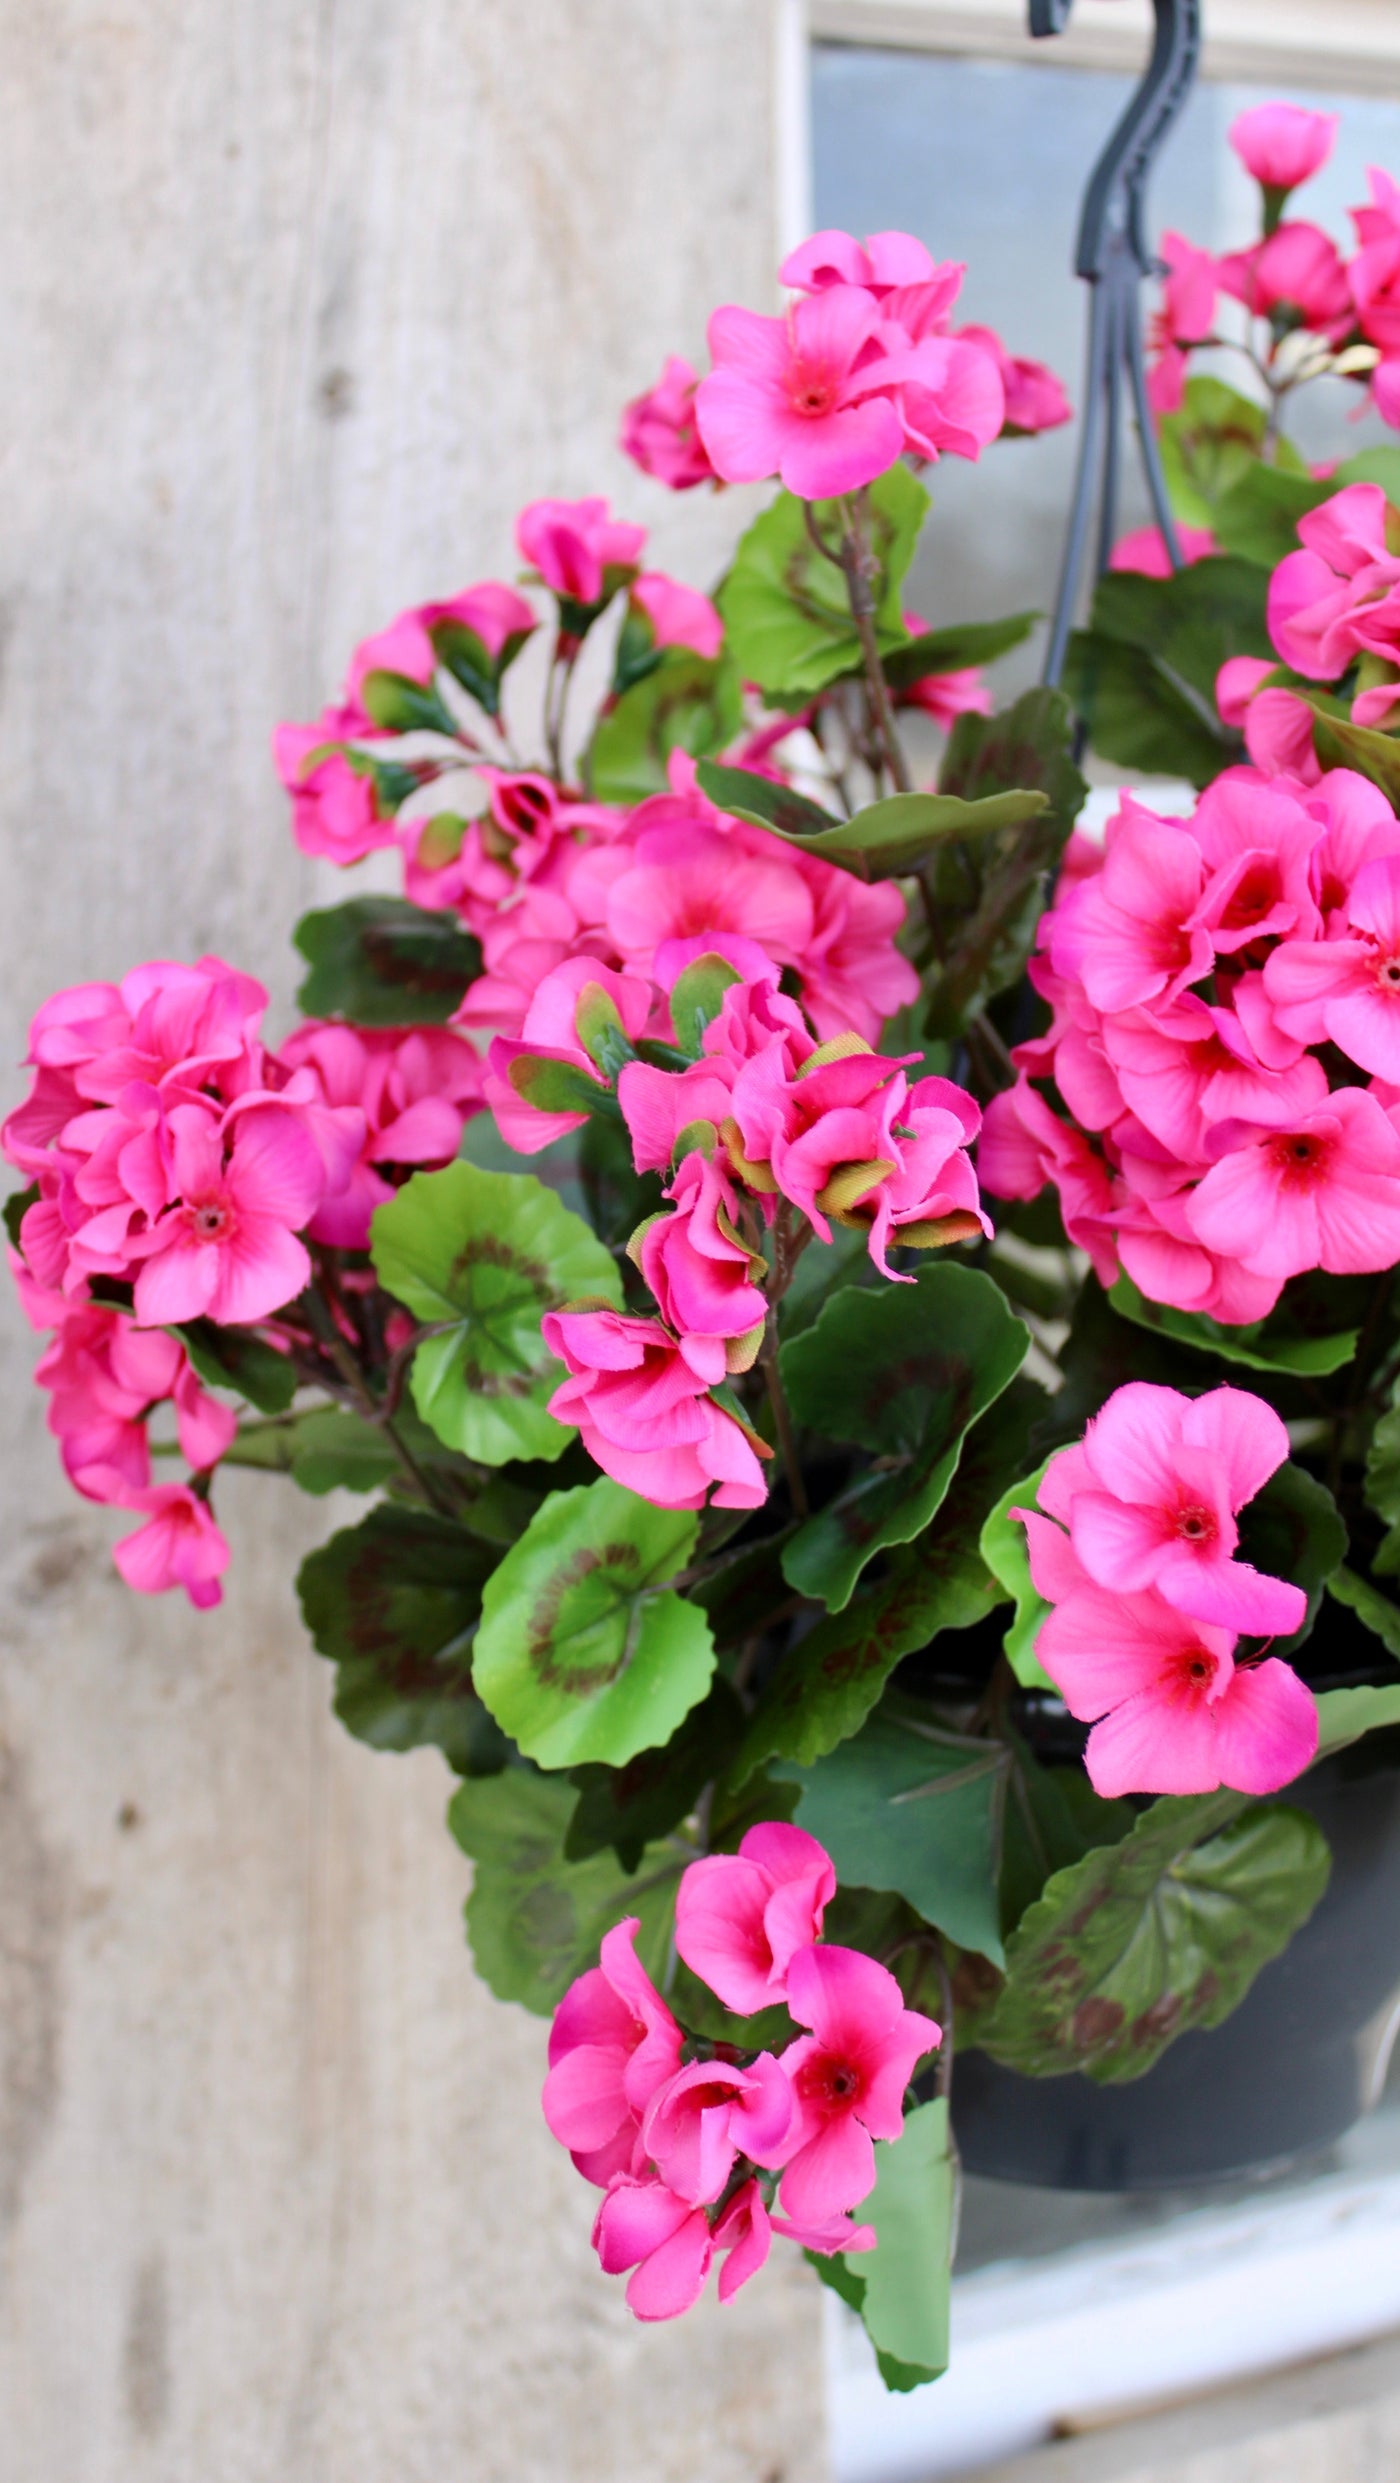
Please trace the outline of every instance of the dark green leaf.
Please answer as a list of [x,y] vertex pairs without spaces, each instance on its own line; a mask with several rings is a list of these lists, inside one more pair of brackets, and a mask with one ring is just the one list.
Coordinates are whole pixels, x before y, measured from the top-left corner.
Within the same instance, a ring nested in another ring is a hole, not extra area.
[[945,1263],[923,1268],[912,1285],[875,1292],[848,1287],[830,1300],[813,1326],[781,1346],[780,1365],[784,1387],[796,1422],[829,1437],[853,1441],[882,1459],[839,1498],[803,1524],[784,1552],[784,1571],[793,1587],[839,1611],[848,1602],[860,1574],[876,1552],[909,1541],[927,1527],[947,1492],[966,1430],[1012,1381],[1029,1347],[1029,1334],[990,1279],[976,1270]]
[[1211,526],[1220,548],[1271,571],[1287,554],[1298,548],[1297,521],[1340,489],[1338,480],[1323,481],[1256,462],[1246,468],[1217,502]]
[[1393,807],[1400,803],[1400,740],[1389,733],[1359,726],[1343,716],[1330,712],[1325,698],[1315,691],[1300,690],[1296,692],[1314,712],[1313,743],[1323,768],[1346,767],[1363,774],[1379,787]]
[[360,701],[371,720],[382,731],[401,734],[425,731],[456,738],[456,722],[431,683],[425,685],[397,672],[376,668],[365,674],[359,689]]
[[1012,1599],[1016,1610],[1004,1642],[1004,1651],[1022,1687],[1054,1690],[1055,1686],[1041,1665],[1035,1651],[1039,1629],[1050,1608],[1034,1587],[1030,1573],[1026,1525],[1011,1515],[1012,1508],[1035,1509],[1038,1491],[1049,1461],[1048,1457],[1033,1474],[1020,1478],[1005,1491],[981,1528],[980,1553],[991,1573]]
[[672,750],[680,749],[699,759],[732,743],[742,726],[741,680],[732,663],[725,657],[712,661],[681,648],[665,650],[656,666],[624,693],[598,723],[588,752],[587,775],[595,799],[630,806],[668,787],[667,763]]
[[989,663],[1025,641],[1043,615],[1034,610],[987,622],[961,624],[925,631],[885,657],[883,668],[891,687],[902,690],[932,675],[940,675]]
[[575,1296],[597,1296],[621,1308],[620,1282],[613,1257],[582,1222],[533,1176],[489,1172],[459,1160],[437,1172],[416,1174],[373,1217],[371,1250],[377,1274],[387,1290],[439,1333],[420,1343],[413,1361],[410,1386],[420,1415],[447,1445],[487,1464],[561,1455],[573,1435],[544,1409],[563,1372],[539,1332],[541,1316]]
[[38,1202],[40,1195],[39,1184],[34,1182],[24,1189],[10,1193],[4,1202],[3,1213],[4,1226],[12,1247],[18,1251],[20,1245],[20,1227],[23,1219],[30,1207]]
[[1306,1619],[1297,1631],[1269,1642],[1269,1654],[1290,1659],[1311,1633],[1326,1585],[1344,1559],[1348,1546],[1348,1533],[1329,1490],[1304,1469],[1290,1462],[1279,1468],[1256,1497],[1239,1512],[1239,1557],[1267,1574],[1288,1580],[1303,1589],[1309,1601]]
[[1064,677],[1069,695],[1088,725],[1094,750],[1105,760],[1149,774],[1183,778],[1201,788],[1242,755],[1242,738],[1206,713],[1199,701],[1170,680],[1147,652],[1095,631],[1075,631],[1070,638]]
[[566,1836],[565,1855],[572,1861],[612,1846],[625,1870],[637,1870],[644,1845],[666,1834],[690,1814],[706,1784],[719,1776],[741,1738],[744,1718],[737,1696],[724,1679],[715,1679],[706,1698],[689,1713],[666,1745],[642,1750],[621,1768],[589,1763],[572,1771],[580,1796]]
[[699,1529],[695,1513],[657,1508],[608,1478],[549,1497],[489,1581],[475,1658],[476,1688],[501,1725],[527,1754],[549,1769],[597,1760],[620,1768],[639,1751],[667,1742],[687,1713],[706,1695],[714,1668],[714,1642],[705,1614],[666,1583],[689,1561]]
[[701,787],[720,808],[868,881],[903,876],[917,869],[935,847],[949,839],[977,839],[1025,824],[1047,810],[1047,797],[1039,790],[1012,790],[971,804],[945,794],[900,793],[874,803],[845,820],[835,820],[801,796],[748,770],[702,762],[698,771]]
[[[784,490],[744,534],[716,599],[726,626],[727,646],[743,678],[769,692],[793,695],[814,693],[861,663],[861,651],[842,570],[817,550],[809,535],[805,504]],[[929,503],[928,494],[903,464],[897,464],[870,486],[871,544],[880,564],[876,622],[882,655],[908,643],[900,592]],[[818,502],[811,512],[826,541],[836,547],[842,522],[839,502]]]
[[1400,1683],[1381,1686],[1365,1686],[1327,1691],[1316,1696],[1319,1720],[1318,1759],[1332,1755],[1374,1731],[1400,1725]]
[[1173,513],[1183,523],[1212,528],[1218,506],[1234,486],[1258,465],[1269,418],[1263,408],[1213,376],[1197,375],[1188,381],[1181,410],[1160,420],[1159,445]]
[[494,1555],[463,1530],[428,1513],[385,1504],[375,1508],[356,1526],[338,1533],[303,1562],[297,1581],[304,1619],[317,1650],[337,1664],[336,1713],[352,1734],[380,1749],[399,1751],[436,1744],[459,1773],[480,1773],[504,1765],[509,1750],[472,1688],[472,1643]]
[[784,1657],[763,1695],[729,1776],[736,1786],[771,1757],[784,1756],[810,1766],[861,1727],[898,1661],[930,1643],[941,1630],[970,1627],[999,1601],[999,1590],[977,1548],[982,1519],[1024,1454],[1030,1392],[1015,1384],[968,1436],[948,1494],[933,1526],[892,1558],[885,1576],[840,1613],[819,1621]]
[[219,1325],[201,1318],[172,1331],[181,1339],[198,1376],[209,1386],[234,1391],[260,1412],[271,1416],[284,1412],[291,1404],[299,1383],[290,1358],[262,1342],[250,1330]]
[[1339,1567],[1330,1578],[1327,1591],[1333,1599],[1354,1611],[1366,1628],[1373,1632],[1391,1656],[1400,1661],[1400,1608],[1388,1597],[1379,1592],[1371,1583],[1345,1567]]
[[908,1701],[888,1700],[857,1733],[809,1769],[778,1761],[772,1773],[802,1786],[795,1821],[826,1846],[841,1882],[903,1896],[922,1919],[958,1944],[1002,1963],[998,1888],[1002,1822],[1010,1755],[1005,1745],[992,1739],[974,1743],[922,1717]]
[[1266,619],[1268,581],[1253,563],[1217,555],[1161,579],[1130,572],[1110,572],[1098,581],[1089,625],[1095,634],[1149,654],[1171,682],[1195,696],[1208,719],[1219,728],[1215,704],[1215,681],[1220,666],[1230,655],[1247,654],[1275,659]]
[[1001,1879],[1002,1928],[1004,1936],[1012,1930],[1053,1873],[1078,1861],[1094,1847],[1117,1843],[1132,1829],[1138,1814],[1129,1800],[1105,1800],[1096,1793],[1081,1763],[1048,1766],[1037,1761],[1018,1735],[1008,1731],[1007,1744],[1010,1754]]
[[1007,1942],[1007,1980],[989,2016],[980,2022],[975,2040],[1005,2066],[1034,2077],[1079,2070],[1101,2083],[1116,2083],[1143,2075],[1176,2036],[1191,2028],[1218,2026],[1243,1997],[1260,1968],[1279,1952],[1313,1910],[1326,1885],[1331,1860],[1323,1833],[1308,1815],[1280,1806],[1246,1806],[1246,1796],[1225,1790],[1205,1796],[1158,1800],[1119,1844],[1092,1850],[1081,1862],[1054,1874]]
[[1292,1333],[1287,1323],[1287,1311],[1245,1326],[1227,1326],[1206,1317],[1147,1300],[1128,1276],[1121,1276],[1106,1296],[1116,1312],[1142,1328],[1255,1370],[1312,1377],[1325,1376],[1349,1363],[1355,1354],[1359,1331],[1353,1329],[1320,1336]]
[[513,1767],[503,1773],[463,1784],[448,1807],[448,1826],[476,1867],[465,1919],[477,1971],[496,1997],[519,2002],[538,2015],[550,2015],[572,1980],[596,1963],[602,1934],[629,1914],[641,1919],[636,1953],[655,1983],[664,1980],[679,1876],[691,1855],[669,1846],[648,1849],[636,1876],[625,1875],[609,1851],[572,1864],[565,1859],[564,1842],[577,1795],[568,1781]]
[[531,634],[529,630],[512,631],[505,639],[498,654],[493,657],[477,634],[460,620],[448,619],[434,623],[430,633],[436,654],[449,673],[472,696],[488,715],[494,718],[499,712],[501,679]]
[[973,804],[1011,788],[1035,789],[1047,795],[1047,807],[1029,824],[986,845],[945,847],[924,876],[939,913],[944,950],[931,985],[925,1026],[929,1035],[955,1037],[971,1014],[1019,978],[1035,932],[1047,874],[1057,861],[1088,790],[1070,752],[1074,721],[1063,693],[1043,688],[1027,692],[1008,710],[990,719],[969,714],[958,718],[944,755],[938,790]]
[[367,896],[303,916],[294,933],[295,945],[312,968],[297,992],[299,1005],[310,1018],[338,1018],[368,1028],[446,1023],[483,967],[478,944],[451,913],[428,910],[390,896]]

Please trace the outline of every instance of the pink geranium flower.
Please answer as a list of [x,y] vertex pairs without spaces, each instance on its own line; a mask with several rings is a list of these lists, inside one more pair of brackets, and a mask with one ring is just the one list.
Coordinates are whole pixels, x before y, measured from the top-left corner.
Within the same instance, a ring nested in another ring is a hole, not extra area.
[[[339,1148],[321,1150],[327,1173],[326,1193],[307,1230],[312,1238],[337,1248],[366,1249],[373,1210],[395,1193],[382,1167],[443,1165],[456,1155],[465,1121],[483,1108],[482,1063],[470,1044],[446,1026],[377,1031],[309,1020],[296,1028],[279,1055],[286,1068],[309,1073],[331,1114],[349,1116],[354,1137],[347,1162]],[[306,1125],[314,1141],[321,1135],[321,1123],[309,1114]]]
[[660,572],[646,572],[635,578],[630,589],[630,604],[647,617],[657,648],[682,647],[710,660],[718,657],[723,644],[724,624],[711,599]]
[[1400,1261],[1400,1141],[1375,1098],[1357,1088],[1342,1088],[1286,1129],[1254,1130],[1226,1123],[1212,1144],[1218,1156],[1186,1204],[1189,1228],[1207,1247],[1236,1258],[1247,1271],[1281,1281],[1314,1266],[1336,1274],[1375,1273]]
[[294,839],[303,852],[346,866],[395,841],[395,823],[392,811],[381,808],[371,767],[355,764],[344,745],[370,737],[366,718],[332,707],[310,724],[283,723],[276,728],[271,745],[279,778],[292,797]]
[[1214,257],[1173,232],[1163,233],[1159,253],[1167,269],[1160,306],[1151,321],[1148,340],[1153,359],[1147,390],[1153,410],[1160,415],[1178,411],[1183,401],[1189,350],[1209,337],[1213,326],[1218,274]]
[[522,557],[536,571],[547,588],[566,603],[590,612],[602,604],[617,586],[628,581],[639,564],[645,540],[645,528],[612,519],[606,499],[591,497],[572,502],[544,498],[527,505],[516,521],[516,540]]
[[808,500],[840,495],[869,482],[896,462],[905,445],[904,424],[889,391],[900,372],[882,343],[880,306],[862,288],[838,283],[795,303],[784,319],[766,318],[731,305],[712,314],[708,334],[714,367],[697,390],[696,411],[701,437],[716,471],[728,482],[755,481],[778,475],[789,490]]
[[1356,1064],[1376,1076],[1400,1082],[1400,855],[1393,854],[1366,864],[1356,877],[1345,903],[1345,928],[1341,936],[1314,940],[1289,940],[1273,951],[1264,968],[1264,983],[1280,1029],[1306,1043],[1333,1042]]
[[893,292],[938,282],[945,288],[947,308],[958,292],[965,269],[956,263],[935,264],[927,248],[912,235],[894,230],[869,235],[863,243],[835,228],[819,231],[789,253],[779,269],[779,282],[796,291],[815,293],[841,285],[861,287],[881,301]]
[[732,2009],[745,2016],[787,2000],[787,1971],[795,1955],[819,1938],[825,1908],[836,1892],[836,1876],[829,1857],[814,1837],[784,1822],[763,1822],[747,1831],[734,1855],[709,1855],[690,1865],[682,1877],[676,1907],[676,1946],[684,1962]]
[[1339,116],[1284,103],[1260,105],[1235,117],[1228,131],[1228,141],[1251,176],[1267,189],[1286,193],[1315,175],[1329,160],[1334,145]]
[[680,2069],[682,2032],[635,1954],[638,1918],[628,1917],[603,1936],[599,1964],[573,1981],[555,2012],[548,2048],[549,2070],[542,2097],[545,2120],[584,2176],[604,2188],[615,2173],[631,2170],[645,2112],[654,2097]]
[[700,2298],[713,2256],[712,2230],[703,2208],[691,2206],[656,2179],[619,2174],[613,2181],[595,2219],[592,2240],[604,2273],[613,2274],[632,2269],[626,2291],[627,2305],[639,2320],[654,2321],[682,2315]]
[[1031,436],[1072,420],[1072,409],[1063,385],[1055,373],[1040,361],[1010,354],[996,331],[972,323],[954,331],[957,341],[978,346],[995,361],[1003,388],[1004,410],[1002,437]]
[[557,1420],[578,1425],[586,1449],[602,1470],[658,1507],[703,1508],[713,1488],[715,1506],[744,1508],[761,1506],[767,1494],[758,1455],[772,1453],[708,1394],[727,1372],[722,1339],[699,1336],[675,1338],[658,1322],[605,1311],[548,1312],[541,1323],[545,1342],[571,1373],[549,1402]]
[[695,396],[699,378],[691,365],[680,357],[668,356],[654,388],[630,401],[624,411],[620,446],[636,465],[675,491],[689,489],[717,479],[698,432],[695,414]]
[[[1239,1539],[1234,1517],[1290,1454],[1286,1428],[1270,1407],[1250,1392],[1222,1386],[1193,1401],[1168,1387],[1132,1382],[1118,1389],[1091,1422],[1081,1443],[1053,1457],[1038,1490],[1039,1509],[1064,1526],[1075,1558],[1092,1584],[1122,1595],[1155,1589],[1174,1610],[1225,1629],[1272,1636],[1295,1630],[1306,1618],[1306,1598],[1296,1586],[1264,1575],[1234,1558]],[[1043,1519],[1036,1535],[1043,1548]]]
[[1291,313],[1308,328],[1345,334],[1352,324],[1352,300],[1347,271],[1330,236],[1313,224],[1299,221],[1281,224],[1266,240],[1220,259],[1217,270],[1220,288],[1243,303],[1254,316],[1270,317],[1276,310]]
[[499,1037],[491,1045],[483,1092],[504,1138],[517,1151],[530,1155],[585,1124],[588,1111],[545,1109],[531,1103],[524,1065],[537,1060],[565,1062],[595,1083],[601,1102],[607,1084],[579,1032],[580,1016],[592,1000],[612,1005],[627,1043],[641,1034],[651,1013],[653,997],[650,985],[634,977],[620,975],[585,953],[568,957],[542,975],[529,1002],[518,1039]]
[[220,1323],[255,1323],[294,1298],[310,1279],[310,1260],[298,1235],[316,1213],[324,1187],[323,1161],[297,1116],[274,1103],[220,1121],[201,1105],[181,1105],[169,1114],[177,1202],[132,1247],[142,1263],[135,1284],[136,1316],[143,1325],[170,1325],[205,1315]]
[[1172,999],[1211,970],[1212,952],[1207,932],[1194,921],[1205,872],[1200,846],[1187,828],[1151,814],[1125,793],[1119,811],[1107,828],[1103,872],[1078,886],[1052,916],[1049,954],[1056,972],[1068,981],[1080,982],[1095,1008],[1111,1011]]
[[903,2095],[918,2061],[942,2039],[938,2025],[928,2017],[905,2008],[898,1982],[883,1966],[860,1952],[827,1946],[800,1948],[787,1968],[788,2004],[798,2023],[813,2030],[788,2047],[780,2059],[793,2091],[793,2120],[785,2143],[780,2199],[784,2211],[799,2223],[820,2225],[860,2204],[876,2181],[873,2139],[897,2139],[903,2128]]
[[218,1605],[223,1595],[219,1581],[230,1560],[230,1548],[205,1501],[184,1485],[171,1484],[151,1487],[122,1497],[123,1506],[146,1512],[146,1523],[116,1544],[112,1557],[126,1584],[138,1592],[152,1594],[182,1586],[197,1610]]
[[[1386,498],[1378,484],[1352,484],[1298,521],[1301,550],[1286,556],[1271,576],[1267,612],[1270,635],[1282,659],[1309,679],[1332,680],[1340,675],[1359,652],[1400,660],[1400,559],[1387,548]],[[1400,686],[1362,693],[1353,710],[1358,722],[1380,724],[1400,691]]]
[[719,1161],[694,1148],[684,1159],[666,1192],[674,1210],[650,1219],[633,1241],[632,1252],[667,1324],[678,1334],[734,1339],[749,1336],[765,1320],[767,1304],[759,1283],[765,1263],[741,1238],[735,1224],[741,1208],[735,1184]]
[[763,2164],[775,2163],[792,2119],[793,2098],[786,2074],[770,2053],[762,2053],[745,2068],[721,2059],[691,2061],[654,2093],[642,2121],[642,2146],[669,2189],[691,2205],[712,2204],[720,2199],[739,2155]]

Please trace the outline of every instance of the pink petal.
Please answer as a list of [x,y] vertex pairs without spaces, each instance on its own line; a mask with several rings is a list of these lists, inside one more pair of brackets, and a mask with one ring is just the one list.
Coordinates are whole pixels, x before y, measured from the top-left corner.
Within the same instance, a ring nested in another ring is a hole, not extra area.
[[1093,1727],[1086,1749],[1085,1766],[1096,1791],[1108,1800],[1132,1793],[1194,1794],[1214,1790],[1222,1783],[1215,1710],[1205,1704],[1168,1703],[1146,1690],[1126,1701]]
[[1313,1763],[1318,1744],[1318,1717],[1315,1699],[1290,1666],[1278,1659],[1237,1669],[1215,1712],[1221,1782],[1251,1794],[1270,1794],[1289,1783]]
[[860,2204],[874,2187],[876,2175],[873,2143],[869,2133],[847,2112],[834,2117],[793,2159],[782,2175],[779,2195],[782,2211],[799,2224],[822,2224]]

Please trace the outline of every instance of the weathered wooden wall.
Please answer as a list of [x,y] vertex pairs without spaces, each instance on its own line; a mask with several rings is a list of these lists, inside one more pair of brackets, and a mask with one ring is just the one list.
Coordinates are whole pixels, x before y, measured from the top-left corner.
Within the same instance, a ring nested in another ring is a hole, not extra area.
[[[410,602],[511,566],[510,515],[526,496],[606,488],[656,525],[656,556],[704,565],[736,523],[730,503],[673,503],[612,451],[617,408],[673,347],[697,351],[709,303],[767,296],[773,259],[770,0],[4,0],[0,7],[1,940],[5,1059],[17,1061],[31,1008],[55,985],[210,946],[290,987],[284,930],[313,883],[291,848],[265,745],[276,717],[314,713],[356,637]],[[221,1498],[238,1549],[226,1606],[215,1617],[128,1597],[108,1566],[109,1521],[65,1491],[27,1376],[33,1345],[6,1304],[0,1716],[0,2467],[7,2483],[802,2483],[821,2471],[817,2310],[799,2270],[675,2331],[638,2332],[589,2261],[589,2199],[536,2118],[543,2032],[474,1985],[459,1926],[466,1871],[440,1826],[448,1778],[434,1755],[377,1760],[332,1725],[324,1669],[301,1641],[289,1582],[296,1546],[330,1521],[251,1479]]]

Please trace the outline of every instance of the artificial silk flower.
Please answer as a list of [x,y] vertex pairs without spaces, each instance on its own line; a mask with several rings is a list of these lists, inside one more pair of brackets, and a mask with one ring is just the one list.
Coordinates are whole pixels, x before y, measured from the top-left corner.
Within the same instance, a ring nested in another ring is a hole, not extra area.
[[1229,142],[1247,171],[1264,188],[1286,194],[1324,168],[1333,150],[1339,116],[1284,103],[1263,104],[1236,116],[1227,133]]
[[682,1879],[676,1910],[676,1946],[683,1960],[733,2011],[746,2016],[787,2000],[787,1972],[794,1956],[819,1938],[825,1908],[836,1892],[836,1877],[828,1854],[809,1833],[783,1822],[762,1822],[746,1832],[735,1855],[710,1855],[689,1866]]
[[717,473],[727,482],[755,481],[776,475],[799,497],[813,501],[850,492],[873,480],[897,461],[905,445],[905,426],[890,391],[905,365],[891,360],[878,304],[860,287],[836,284],[795,303],[785,318],[769,318],[732,306],[713,313],[708,330],[713,367],[696,392],[696,414],[702,440]]
[[666,358],[660,378],[650,390],[630,401],[624,411],[620,443],[622,450],[642,470],[678,492],[717,479],[697,429],[694,401],[699,377],[689,362],[675,355]]
[[645,572],[634,578],[629,591],[630,604],[646,616],[657,648],[681,647],[712,661],[720,654],[725,630],[720,614],[708,597],[661,572]]
[[772,1453],[709,1394],[727,1375],[725,1340],[705,1335],[675,1336],[657,1320],[625,1316],[609,1309],[550,1312],[540,1324],[546,1344],[566,1365],[570,1375],[549,1400],[555,1419],[578,1427],[585,1447],[603,1471],[657,1506],[699,1509],[710,1499],[716,1507],[757,1508],[767,1496],[759,1455]]
[[862,1952],[822,1945],[799,1949],[786,1972],[788,2005],[799,2025],[811,2028],[780,2056],[793,2092],[793,2119],[782,2149],[784,2166],[779,2194],[782,2211],[798,2222],[818,2225],[859,2205],[875,2185],[874,2139],[897,2139],[902,2130],[904,2094],[918,2061],[941,2041],[935,2021],[905,2007],[900,1987],[888,1970]]
[[639,1920],[629,1916],[603,1936],[599,1963],[572,1982],[555,2012],[549,2043],[549,2070],[541,2099],[547,2124],[586,2178],[605,2188],[615,2172],[631,2169],[644,2116],[654,2096],[673,2079],[680,2066],[683,2035],[635,1954]]
[[[182,1587],[197,1610],[208,1609],[222,1601],[221,1577],[230,1560],[230,1548],[205,1501],[185,1485],[167,1483],[123,1495],[120,1505],[145,1512],[145,1523],[113,1547],[113,1559],[126,1584],[137,1592],[151,1594]],[[116,1492],[99,1496],[117,1499]]]
[[613,519],[606,499],[592,496],[571,502],[546,498],[530,503],[516,521],[516,541],[522,557],[562,603],[590,613],[604,602],[615,584],[627,582],[638,567],[645,540],[645,528]]

